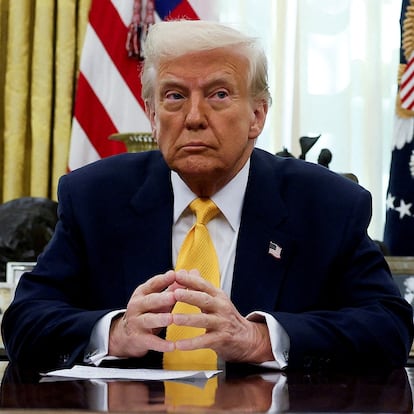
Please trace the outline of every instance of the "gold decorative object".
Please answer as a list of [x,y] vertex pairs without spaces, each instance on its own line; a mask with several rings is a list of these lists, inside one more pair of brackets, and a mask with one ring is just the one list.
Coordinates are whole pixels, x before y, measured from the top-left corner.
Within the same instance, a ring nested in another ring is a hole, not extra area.
[[110,135],[109,139],[122,142],[127,146],[127,151],[132,153],[153,150],[158,149],[158,146],[152,135],[152,133],[148,132],[133,132],[129,133],[118,133]]

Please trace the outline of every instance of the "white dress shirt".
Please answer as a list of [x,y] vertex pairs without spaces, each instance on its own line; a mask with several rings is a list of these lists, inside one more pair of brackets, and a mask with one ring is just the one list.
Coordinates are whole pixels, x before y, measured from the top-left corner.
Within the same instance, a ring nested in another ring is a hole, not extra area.
[[[211,198],[220,210],[219,215],[212,219],[207,225],[209,232],[217,253],[219,263],[221,288],[230,297],[237,241],[245,192],[247,184],[250,162],[249,160],[242,169],[228,184],[215,194]],[[177,256],[182,243],[187,233],[195,221],[195,216],[187,206],[197,197],[181,179],[176,172],[172,172],[171,177],[174,196],[174,209],[172,239],[172,254],[174,268]],[[275,360],[260,364],[270,368],[281,369],[287,366],[287,362],[290,343],[288,335],[275,318],[265,312],[253,312],[246,317],[250,320],[262,322],[266,321],[269,331],[272,349]],[[121,311],[116,311],[110,313],[97,322],[91,335],[91,339],[85,357],[85,361],[97,365],[104,359],[113,359],[107,356],[110,324],[113,317]],[[252,284],[256,276],[252,275]]]

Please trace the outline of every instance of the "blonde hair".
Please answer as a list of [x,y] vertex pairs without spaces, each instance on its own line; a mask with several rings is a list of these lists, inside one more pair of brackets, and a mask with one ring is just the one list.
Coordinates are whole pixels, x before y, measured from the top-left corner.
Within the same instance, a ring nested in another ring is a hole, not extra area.
[[268,104],[272,103],[268,85],[267,60],[263,50],[260,45],[257,38],[247,36],[239,31],[218,23],[202,20],[173,20],[171,21],[164,21],[151,25],[143,47],[144,61],[141,74],[142,92],[143,100],[148,103],[152,103],[154,96],[155,79],[160,61],[166,59],[172,59],[186,54],[222,48],[229,48],[246,57],[249,63],[249,70],[248,79],[251,95],[254,100],[265,100]]

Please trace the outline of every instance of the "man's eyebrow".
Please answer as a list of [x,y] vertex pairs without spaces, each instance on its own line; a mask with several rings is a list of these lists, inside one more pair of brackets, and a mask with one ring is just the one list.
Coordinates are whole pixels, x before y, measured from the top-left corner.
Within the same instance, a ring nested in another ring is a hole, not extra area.
[[[213,74],[212,76],[202,80],[200,84],[203,87],[208,87],[217,85],[221,84],[228,85],[235,83],[233,74],[225,73]],[[186,87],[188,82],[178,77],[171,75],[172,76],[167,76],[160,80],[159,83],[161,88],[172,86],[179,86]]]
[[163,87],[171,85],[184,85],[185,82],[175,77],[170,77],[162,79],[159,81],[161,87]]

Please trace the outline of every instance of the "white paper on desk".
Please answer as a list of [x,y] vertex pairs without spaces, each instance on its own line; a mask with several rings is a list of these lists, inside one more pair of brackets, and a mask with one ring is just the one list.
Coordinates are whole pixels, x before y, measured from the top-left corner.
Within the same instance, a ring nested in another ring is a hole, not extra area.
[[110,368],[108,368],[89,366],[76,365],[70,369],[64,369],[52,371],[40,374],[46,376],[60,377],[82,379],[88,379],[137,380],[158,380],[189,379],[208,379],[221,372],[220,370],[196,371],[183,371],[175,370],[153,369]]

